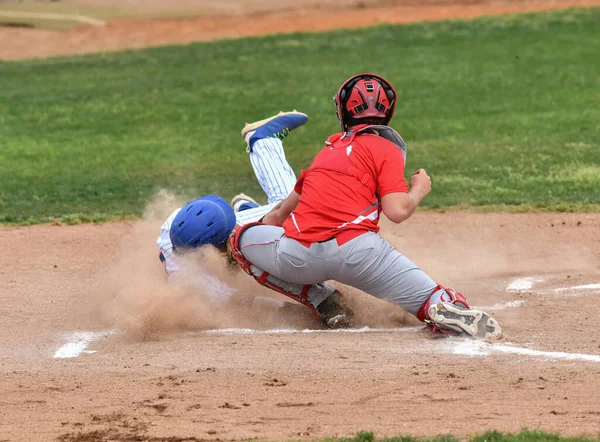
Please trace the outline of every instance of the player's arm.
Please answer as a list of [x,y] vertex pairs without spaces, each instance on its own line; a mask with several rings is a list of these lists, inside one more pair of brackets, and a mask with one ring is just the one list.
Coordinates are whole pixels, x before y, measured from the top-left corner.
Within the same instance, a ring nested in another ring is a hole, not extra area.
[[420,169],[415,172],[411,178],[411,189],[407,192],[394,192],[384,195],[381,199],[381,204],[383,212],[390,221],[397,223],[401,223],[410,217],[414,212],[422,200],[431,190],[431,180],[424,169]]
[[263,221],[264,224],[272,225],[281,226],[290,214],[296,207],[299,201],[300,194],[293,190],[288,197],[275,206],[268,214],[264,216]]
[[299,201],[307,171],[303,170],[294,187],[294,190],[289,194],[287,198],[275,206],[263,219],[263,223],[271,225],[281,226],[287,218],[296,207]]
[[377,188],[381,203],[382,211],[391,222],[400,223],[409,218],[414,212],[422,200],[431,190],[431,181],[424,169],[417,170],[411,178],[409,188],[404,177],[405,160],[402,151],[395,145],[389,142],[380,140],[379,148],[374,151],[374,159],[377,169]]

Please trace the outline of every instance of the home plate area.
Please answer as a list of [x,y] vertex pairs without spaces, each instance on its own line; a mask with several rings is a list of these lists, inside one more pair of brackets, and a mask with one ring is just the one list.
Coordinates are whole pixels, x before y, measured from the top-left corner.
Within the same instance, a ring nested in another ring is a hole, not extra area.
[[[595,329],[596,313],[592,308],[600,295],[599,249],[595,246],[600,219],[597,215],[561,214],[566,224],[553,222],[555,215],[421,213],[400,229],[385,224],[383,233],[409,257],[445,284],[462,291],[473,305],[488,311],[502,324],[505,333],[500,341],[488,342],[466,338],[435,338],[422,324],[389,304],[344,288],[364,317],[364,326],[348,330],[322,330],[310,315],[292,326],[281,319],[247,318],[249,312],[238,308],[232,317],[220,316],[193,299],[168,291],[154,248],[156,226],[144,227],[136,238],[138,222],[58,227],[47,225],[0,231],[0,239],[23,244],[3,265],[7,289],[3,294],[0,352],[1,440],[172,440],[291,439],[345,435],[372,430],[379,436],[452,434],[460,438],[492,429],[516,433],[524,427],[572,435],[597,435],[600,397],[600,338]],[[61,247],[47,247],[48,254],[38,252],[48,238]],[[129,239],[124,253],[115,238]],[[255,290],[249,279],[243,286]]]

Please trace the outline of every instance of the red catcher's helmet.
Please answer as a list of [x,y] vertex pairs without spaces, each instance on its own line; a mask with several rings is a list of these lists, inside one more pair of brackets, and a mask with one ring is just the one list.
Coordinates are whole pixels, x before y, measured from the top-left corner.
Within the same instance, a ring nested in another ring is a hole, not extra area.
[[336,109],[336,114],[340,122],[343,131],[348,131],[349,122],[353,119],[372,118],[383,118],[385,125],[389,124],[394,112],[396,101],[396,92],[389,82],[380,76],[367,73],[356,75],[347,80],[342,84],[334,98]]

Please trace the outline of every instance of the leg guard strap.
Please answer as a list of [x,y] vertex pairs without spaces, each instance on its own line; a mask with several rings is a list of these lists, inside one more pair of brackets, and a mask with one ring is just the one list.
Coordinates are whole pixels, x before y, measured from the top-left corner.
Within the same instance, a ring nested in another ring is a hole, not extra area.
[[441,303],[457,304],[463,306],[467,309],[470,309],[466,299],[461,293],[452,289],[446,288],[440,285],[437,285],[428,299],[421,307],[417,313],[417,318],[422,321],[427,321],[431,319],[429,316],[429,308],[432,304]]
[[[296,294],[283,288],[269,280],[270,273],[262,271],[255,266],[245,258],[240,249],[239,242],[241,236],[246,229],[258,225],[262,225],[264,223],[256,222],[247,224],[238,228],[231,233],[229,240],[229,251],[231,255],[242,269],[256,280],[259,284],[271,289],[288,297],[310,308],[313,313],[319,318],[321,317],[314,306],[308,300],[308,293],[312,285],[303,285],[300,293]],[[257,275],[252,271],[257,271]]]
[[249,228],[258,225],[264,225],[260,222],[252,222],[236,228],[230,235],[228,243],[228,254],[230,259],[233,258],[244,271],[250,275],[254,276],[251,270],[252,264],[245,258],[241,252],[239,245],[239,241],[242,233]]
[[259,277],[253,275],[255,279],[258,283],[262,285],[286,296],[308,307],[313,313],[316,316],[320,319],[322,319],[317,310],[308,300],[307,294],[310,289],[312,285],[304,285],[300,294],[296,294],[289,291],[275,284],[267,278],[271,275],[267,272],[263,272]]

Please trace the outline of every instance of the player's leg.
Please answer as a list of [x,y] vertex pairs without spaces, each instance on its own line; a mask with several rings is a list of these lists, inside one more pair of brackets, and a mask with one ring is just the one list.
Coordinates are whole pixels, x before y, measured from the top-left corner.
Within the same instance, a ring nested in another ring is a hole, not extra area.
[[247,151],[258,181],[268,198],[268,203],[277,203],[286,198],[293,189],[296,182],[296,177],[293,170],[287,161],[283,147],[282,140],[293,130],[306,123],[308,117],[300,112],[292,111],[293,112],[280,113],[267,119],[245,125],[241,133],[247,145]]
[[250,160],[260,185],[266,193],[268,199],[268,203],[277,203],[285,199],[292,191],[296,182],[296,177],[293,170],[287,161],[281,140],[274,138],[265,138],[257,141],[250,155]]
[[241,133],[246,143],[251,163],[258,181],[268,197],[269,204],[261,206],[252,198],[242,193],[235,196],[231,201],[231,205],[236,213],[237,223],[242,225],[259,220],[273,208],[279,202],[286,198],[293,189],[296,182],[296,178],[292,168],[287,161],[283,147],[282,141],[291,131],[304,124],[308,118],[305,114],[293,111],[285,113],[282,112],[269,118],[253,123],[246,124]]
[[297,277],[301,264],[295,257],[300,255],[294,252],[294,257],[286,254],[281,245],[282,239],[285,244],[284,230],[280,227],[257,224],[240,228],[231,238],[231,248],[235,258],[243,269],[254,277],[260,284],[287,296],[309,307],[317,317],[330,327],[334,328],[351,326],[353,322],[353,313],[342,301],[340,293],[333,287],[320,282],[326,279],[314,271],[309,279],[303,278],[301,283]]
[[369,232],[350,241],[339,248],[343,258],[342,265],[336,264],[328,270],[330,278],[355,287],[379,298],[400,306],[420,319],[430,324],[435,329],[463,332],[473,336],[485,338],[501,338],[502,330],[496,320],[484,312],[471,308],[462,294],[440,286],[421,269],[397,250],[377,233]]

